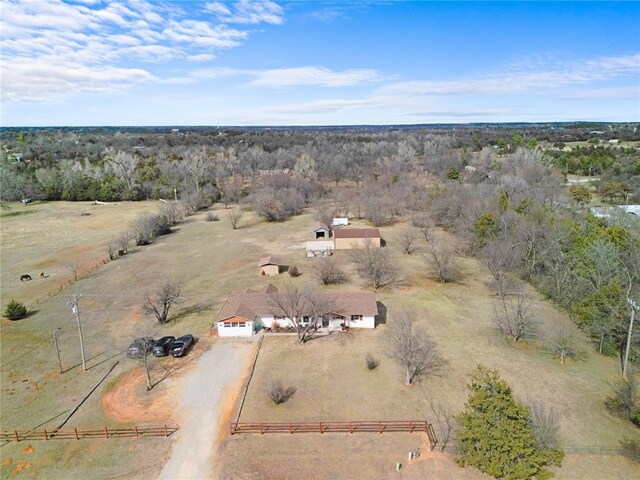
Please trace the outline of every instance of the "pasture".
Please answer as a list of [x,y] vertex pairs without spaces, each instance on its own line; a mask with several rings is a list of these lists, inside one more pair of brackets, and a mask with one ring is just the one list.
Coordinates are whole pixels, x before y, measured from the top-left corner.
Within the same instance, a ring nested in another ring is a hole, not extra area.
[[[181,416],[172,400],[201,354],[216,341],[208,336],[209,327],[232,290],[289,281],[288,274],[270,279],[258,276],[257,261],[265,255],[278,255],[302,272],[296,283],[315,282],[312,272],[314,262],[294,247],[310,238],[311,212],[281,223],[267,223],[247,211],[238,230],[232,230],[224,209],[216,207],[220,222],[206,222],[205,212],[189,217],[150,246],[133,248],[127,256],[106,262],[105,245],[140,213],[157,209],[157,202],[125,203],[115,206],[94,206],[88,203],[52,202],[27,206],[15,205],[1,216],[2,308],[12,297],[24,302],[33,311],[27,318],[13,322],[2,319],[0,366],[2,384],[0,418],[3,428],[56,427],[117,360],[119,364],[65,426],[134,425],[141,422],[180,424]],[[353,331],[317,339],[301,347],[292,336],[269,336],[264,342],[240,421],[432,418],[422,392],[430,392],[438,403],[457,414],[467,398],[466,376],[478,362],[499,370],[520,400],[541,400],[561,412],[561,439],[566,446],[617,446],[618,439],[635,434],[632,427],[606,413],[602,401],[618,371],[617,361],[597,355],[590,346],[587,361],[561,365],[535,344],[518,346],[497,334],[492,321],[494,297],[487,287],[488,276],[475,260],[463,259],[464,278],[457,284],[443,285],[426,278],[423,259],[419,255],[399,256],[403,277],[400,287],[380,292],[378,298],[388,309],[390,322],[395,311],[408,306],[420,312],[420,322],[434,337],[449,365],[441,376],[428,378],[416,387],[405,387],[401,369],[387,356],[382,341],[387,327],[382,325],[374,331]],[[458,468],[448,456],[433,453],[395,473],[395,462],[405,462],[406,452],[425,444],[421,434],[347,435],[238,435],[224,439],[221,448],[220,478],[389,478],[480,478],[476,470]],[[2,446],[1,478],[75,478],[100,477],[155,478],[171,448],[171,439],[154,439],[33,443],[31,451],[23,443]],[[147,393],[140,364],[122,354],[134,338],[145,335],[178,335],[190,332],[201,339],[185,359],[152,359],[152,379],[159,384]],[[557,478],[637,478],[640,470],[622,457],[568,457]],[[168,278],[180,281],[185,301],[172,309],[171,322],[163,326],[141,312],[142,298]],[[275,376],[298,389],[290,401],[277,407],[269,403],[264,389]],[[572,328],[568,317],[532,292],[541,324]],[[72,294],[82,294],[80,306],[89,370],[82,372],[76,325],[68,303]],[[346,252],[336,253],[351,273],[350,282],[337,288],[355,290],[367,287],[355,275]],[[369,351],[382,361],[375,371],[367,371],[363,358]],[[64,374],[59,372],[51,332],[57,330]],[[389,249],[396,250],[393,238],[397,225],[381,229]],[[67,266],[72,262],[82,268],[77,283]],[[32,282],[19,282],[20,274],[32,273]]]

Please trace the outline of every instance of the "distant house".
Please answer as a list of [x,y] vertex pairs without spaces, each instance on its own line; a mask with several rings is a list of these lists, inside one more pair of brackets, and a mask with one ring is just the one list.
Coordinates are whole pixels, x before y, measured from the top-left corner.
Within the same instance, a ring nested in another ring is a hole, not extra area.
[[364,246],[368,244],[373,247],[380,248],[381,246],[381,239],[379,230],[376,228],[343,228],[334,231],[334,244],[336,250],[346,249],[350,249]]
[[273,256],[269,256],[263,258],[259,261],[260,275],[273,276],[280,274],[283,270],[283,266],[281,260],[278,258]]
[[[232,293],[222,308],[216,320],[214,332],[220,337],[244,337],[253,335],[259,329],[276,325],[280,327],[295,327],[294,322],[285,316],[282,311],[277,305],[275,299],[278,294],[278,288],[271,284],[261,290],[251,289]],[[316,322],[318,328],[336,329],[343,325],[355,328],[375,328],[375,320],[378,313],[378,308],[375,295],[369,292],[335,292],[326,294],[332,306],[333,312],[321,318],[317,318],[302,314],[302,322]]]
[[349,221],[348,217],[336,217],[332,219],[331,227],[340,227],[347,226],[349,225]]
[[332,240],[315,240],[313,241],[307,241],[305,245],[306,255],[308,258],[315,257],[324,257],[332,255],[335,248],[334,241]]
[[330,231],[328,226],[324,223],[320,222],[315,222],[312,227],[311,231],[315,240],[322,239],[328,239],[330,235]]

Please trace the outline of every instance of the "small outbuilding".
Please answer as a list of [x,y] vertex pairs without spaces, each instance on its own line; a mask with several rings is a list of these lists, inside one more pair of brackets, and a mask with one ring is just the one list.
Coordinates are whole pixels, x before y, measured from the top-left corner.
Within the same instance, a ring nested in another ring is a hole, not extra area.
[[324,223],[320,222],[315,222],[312,227],[312,232],[314,240],[323,239],[328,239],[330,235],[330,230],[328,226]]
[[369,245],[374,248],[381,248],[381,239],[379,230],[376,228],[342,228],[334,231],[334,244],[336,250],[345,249],[352,249]]
[[262,258],[259,262],[260,275],[270,276],[274,276],[280,274],[284,269],[282,263],[279,258],[272,256]]

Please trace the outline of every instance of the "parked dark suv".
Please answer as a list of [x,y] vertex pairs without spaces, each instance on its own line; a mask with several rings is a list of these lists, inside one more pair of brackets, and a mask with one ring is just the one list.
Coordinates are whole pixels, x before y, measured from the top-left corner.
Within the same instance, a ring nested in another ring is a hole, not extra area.
[[168,355],[169,350],[174,342],[175,337],[171,336],[165,336],[158,340],[155,344],[153,348],[153,356],[160,357]]
[[142,337],[134,340],[127,350],[127,356],[130,358],[142,358],[144,355],[152,350],[155,344],[155,340],[150,337]]
[[188,334],[175,339],[169,353],[174,357],[178,357],[184,355],[189,349],[194,342],[194,338],[192,334]]

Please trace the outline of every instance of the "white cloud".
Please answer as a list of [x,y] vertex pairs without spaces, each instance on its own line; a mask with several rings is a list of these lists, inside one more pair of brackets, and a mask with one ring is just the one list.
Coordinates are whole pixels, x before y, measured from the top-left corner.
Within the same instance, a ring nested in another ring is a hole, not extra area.
[[79,64],[61,64],[55,65],[45,62],[33,62],[17,61],[12,63],[11,68],[3,72],[2,79],[2,96],[4,100],[11,101],[44,102],[57,101],[71,93],[108,93],[121,92],[128,87],[151,82],[157,80],[145,70],[137,69],[90,67]]
[[212,54],[197,54],[195,55],[190,55],[186,57],[186,61],[187,60],[191,62],[203,62],[210,61],[216,58],[216,56]]
[[[264,22],[282,24],[282,8],[271,2],[241,2],[234,4],[231,11],[208,4],[207,8],[227,17],[216,21],[204,21],[177,3],[157,3],[144,0],[131,0],[123,2],[66,2],[62,0],[3,0],[0,27],[2,34],[2,57],[0,64],[2,79],[2,99],[14,101],[40,101],[47,98],[47,91],[51,90],[57,99],[65,90],[69,96],[78,91],[90,91],[99,92],[130,87],[139,83],[136,79],[143,78],[147,81],[160,81],[147,67],[129,68],[132,61],[149,65],[176,60],[185,60],[189,62],[205,62],[214,59],[219,51],[239,46],[248,38],[249,32],[246,28],[231,28],[228,23],[251,24]],[[20,79],[14,72],[41,71],[46,65],[50,66],[50,76],[38,86],[28,75]],[[71,83],[75,88],[69,88],[68,65],[75,65],[80,73]],[[78,83],[83,77],[89,84],[85,90]],[[98,88],[99,81],[110,83]],[[20,81],[34,85],[23,86]],[[57,81],[60,88],[54,87]]]
[[401,82],[384,87],[383,92],[399,94],[433,95],[501,93],[505,94],[537,91],[542,92],[554,91],[559,88],[571,85],[589,84],[595,82],[636,75],[640,72],[640,54],[626,56],[604,57],[566,64],[543,64],[536,62],[529,65],[519,63],[515,68],[479,75],[468,79],[447,81],[419,81]]
[[204,9],[217,15],[220,21],[227,23],[246,24],[256,24],[265,23],[279,25],[284,24],[283,9],[277,3],[270,1],[241,0],[227,5],[220,2],[207,3]]
[[353,69],[341,71],[333,71],[326,68],[314,66],[305,67],[274,69],[257,72],[251,72],[256,78],[248,83],[249,86],[255,86],[276,88],[296,86],[311,86],[330,87],[334,88],[341,87],[349,87],[377,81],[381,79],[380,74],[374,70],[364,69]]

